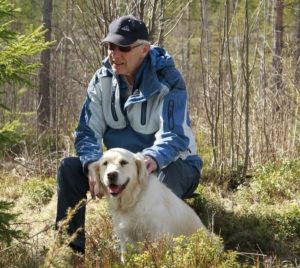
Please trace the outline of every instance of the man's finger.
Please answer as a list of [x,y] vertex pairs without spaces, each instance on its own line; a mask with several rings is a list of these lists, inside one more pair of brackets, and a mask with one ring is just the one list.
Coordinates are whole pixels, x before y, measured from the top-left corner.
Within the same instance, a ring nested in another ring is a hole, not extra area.
[[89,188],[91,195],[92,198],[95,199],[95,188],[94,190],[95,186],[95,182],[91,177],[90,175],[89,178]]

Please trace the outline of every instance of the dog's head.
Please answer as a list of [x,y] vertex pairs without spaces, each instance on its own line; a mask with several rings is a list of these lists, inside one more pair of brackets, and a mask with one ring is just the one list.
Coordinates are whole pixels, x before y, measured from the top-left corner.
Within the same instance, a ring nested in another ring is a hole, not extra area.
[[100,189],[105,189],[104,194],[110,195],[111,197],[118,198],[125,195],[135,195],[137,191],[143,187],[147,178],[147,173],[143,155],[139,153],[134,154],[127,150],[120,148],[114,148],[105,152],[99,162],[98,181]]

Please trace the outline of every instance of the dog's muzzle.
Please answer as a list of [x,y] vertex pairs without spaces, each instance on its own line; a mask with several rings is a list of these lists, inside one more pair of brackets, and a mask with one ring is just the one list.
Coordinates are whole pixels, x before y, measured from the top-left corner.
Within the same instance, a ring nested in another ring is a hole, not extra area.
[[124,184],[120,185],[119,185],[112,183],[108,186],[108,191],[111,195],[115,197],[119,195],[126,187],[129,182],[129,179],[127,179],[127,180]]

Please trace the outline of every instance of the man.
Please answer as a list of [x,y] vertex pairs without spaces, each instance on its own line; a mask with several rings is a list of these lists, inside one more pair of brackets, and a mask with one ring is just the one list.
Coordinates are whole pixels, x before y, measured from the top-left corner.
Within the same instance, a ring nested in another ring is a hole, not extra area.
[[[156,172],[160,180],[168,186],[179,198],[185,198],[192,194],[198,186],[202,162],[196,151],[196,143],[190,125],[188,109],[188,99],[184,81],[180,73],[175,67],[173,59],[166,51],[158,47],[150,46],[147,28],[143,22],[132,16],[123,16],[110,23],[108,34],[102,43],[107,46],[108,57],[104,59],[102,68],[96,71],[87,89],[87,97],[82,109],[76,133],[75,145],[78,157],[70,157],[63,160],[58,172],[58,188],[57,223],[64,218],[69,207],[73,208],[81,200],[86,198],[87,191],[89,190],[93,198],[98,194],[96,188],[96,179],[89,170],[93,162],[101,158],[103,148],[102,143],[108,148],[121,147],[134,152],[142,152],[149,173]],[[83,205],[70,222],[68,231],[72,234],[80,227],[84,230],[85,214],[85,208]],[[80,231],[70,246],[76,251],[84,253],[85,243],[84,231]]]

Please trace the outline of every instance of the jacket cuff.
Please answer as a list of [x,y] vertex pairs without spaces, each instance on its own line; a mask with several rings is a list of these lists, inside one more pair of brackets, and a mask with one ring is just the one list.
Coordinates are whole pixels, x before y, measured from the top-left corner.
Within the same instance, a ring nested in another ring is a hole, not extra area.
[[93,162],[97,161],[101,158],[100,157],[90,158],[88,159],[84,157],[79,157],[82,164],[83,173],[87,175],[88,173],[88,165],[92,163]]

